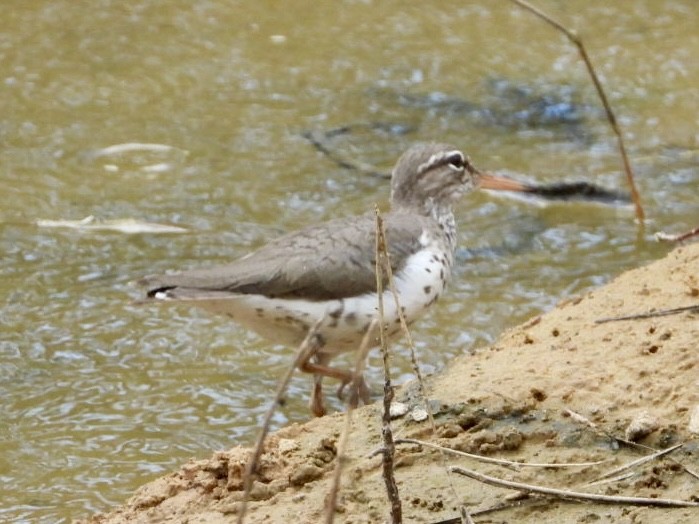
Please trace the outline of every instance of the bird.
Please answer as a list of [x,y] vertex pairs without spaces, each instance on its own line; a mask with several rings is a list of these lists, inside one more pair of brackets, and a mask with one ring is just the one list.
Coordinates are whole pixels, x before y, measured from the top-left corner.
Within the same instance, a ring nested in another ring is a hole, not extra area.
[[[139,282],[145,289],[145,302],[190,304],[227,317],[273,342],[288,346],[297,346],[314,330],[313,351],[298,364],[299,370],[315,375],[309,405],[315,417],[326,414],[321,383],[324,376],[341,380],[338,395],[354,376],[350,371],[331,366],[331,360],[339,354],[357,350],[366,334],[371,348],[379,345],[376,266],[376,217],[374,211],[360,215],[337,218],[284,235],[226,265],[144,277]],[[452,272],[456,242],[456,224],[452,207],[461,197],[480,186],[498,190],[497,178],[480,173],[461,150],[448,144],[429,142],[412,145],[401,155],[392,171],[390,185],[390,210],[382,215],[388,256],[402,314],[407,324],[412,324],[437,302],[444,292]],[[401,331],[399,309],[388,288],[383,291],[383,317],[388,338],[395,338]],[[365,404],[370,402],[369,389],[362,376],[357,394]]]

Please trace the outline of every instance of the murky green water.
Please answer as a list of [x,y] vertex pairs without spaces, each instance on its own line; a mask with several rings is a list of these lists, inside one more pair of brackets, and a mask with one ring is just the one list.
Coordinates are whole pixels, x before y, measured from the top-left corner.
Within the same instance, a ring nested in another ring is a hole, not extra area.
[[[506,2],[347,2],[99,1],[89,2],[4,0],[0,28],[0,521],[50,522],[69,520],[119,504],[139,485],[195,456],[249,441],[292,351],[272,346],[227,321],[187,309],[140,308],[129,304],[138,294],[127,283],[143,274],[223,262],[261,244],[264,239],[318,220],[366,211],[388,196],[386,181],[341,168],[302,136],[313,130],[341,157],[389,169],[399,153],[414,141],[439,139],[464,147],[479,167],[528,175],[542,181],[589,179],[610,187],[624,187],[614,143],[577,53],[558,33]],[[650,238],[655,230],[682,231],[699,223],[697,148],[699,140],[699,14],[695,0],[537,2],[582,32],[624,127],[650,223],[644,237],[638,237],[630,209],[578,204],[537,205],[480,194],[467,198],[459,208],[461,259],[450,293],[414,333],[426,371],[440,369],[455,355],[492,340],[500,331],[546,309],[560,299],[592,288],[624,269],[658,257],[669,249]],[[90,216],[179,224],[191,233],[133,235],[36,227],[36,219],[79,219]],[[290,401],[274,423],[307,419],[308,378],[295,379]],[[131,142],[167,145],[165,149],[110,153],[105,147]],[[400,356],[395,364],[407,378],[410,365]]]

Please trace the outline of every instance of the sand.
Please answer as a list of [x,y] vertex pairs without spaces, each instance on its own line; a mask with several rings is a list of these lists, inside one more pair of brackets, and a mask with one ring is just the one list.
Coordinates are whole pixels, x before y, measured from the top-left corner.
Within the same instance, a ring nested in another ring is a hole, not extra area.
[[[662,260],[625,273],[603,287],[558,305],[554,310],[502,334],[496,344],[456,359],[446,371],[426,381],[437,431],[420,412],[424,405],[415,382],[395,392],[406,413],[392,422],[396,438],[410,438],[492,458],[531,463],[578,463],[604,461],[600,464],[565,468],[509,467],[441,453],[423,445],[398,444],[394,467],[405,522],[440,523],[458,516],[458,506],[464,504],[477,522],[558,523],[568,522],[663,523],[699,523],[699,507],[669,508],[567,501],[534,495],[512,500],[512,491],[446,472],[450,464],[509,481],[605,495],[699,501],[699,355],[699,312],[695,310],[662,316],[598,323],[598,319],[699,305],[699,243],[676,248]],[[300,424],[294,424],[269,436],[245,522],[293,522],[297,524],[323,522],[345,415],[340,413]],[[237,447],[203,460],[192,460],[177,471],[144,485],[122,506],[85,522],[105,524],[164,522],[215,524],[234,521],[240,508],[242,476],[249,448]],[[389,514],[380,455],[371,453],[381,447],[381,412],[379,403],[355,410],[334,521],[344,523],[388,522]],[[670,454],[607,477],[603,475],[652,451],[643,446],[660,449],[685,443]]]

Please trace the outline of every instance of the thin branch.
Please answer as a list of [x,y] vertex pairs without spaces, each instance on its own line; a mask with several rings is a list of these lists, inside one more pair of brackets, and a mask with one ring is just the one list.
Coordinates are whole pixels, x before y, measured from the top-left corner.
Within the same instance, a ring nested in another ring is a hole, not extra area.
[[[636,442],[629,441],[619,437],[617,437],[611,433],[599,427],[584,416],[569,409],[565,409],[564,412],[574,420],[578,422],[586,425],[593,429],[597,433],[618,443],[623,444],[633,449],[655,452],[657,451],[656,449]],[[688,474],[698,480],[699,480],[699,474],[689,468],[679,461],[669,456],[670,461],[679,466]]]
[[699,305],[691,305],[682,307],[667,309],[651,312],[615,317],[604,318],[595,320],[595,323],[598,324],[616,321],[632,320],[652,318],[677,314],[688,312],[699,312]]
[[618,437],[602,428],[601,428],[593,422],[584,416],[570,409],[567,408],[563,410],[564,414],[571,417],[575,421],[591,428],[599,435],[606,437],[619,444],[623,444],[634,449],[656,451],[656,449],[619,437]]
[[566,408],[563,412],[564,414],[569,416],[575,421],[582,424],[586,425],[591,428],[597,430],[598,426],[586,417],[570,409]]
[[347,411],[345,417],[345,422],[337,448],[337,457],[331,485],[327,500],[325,519],[326,524],[333,524],[335,513],[337,506],[337,495],[339,491],[340,482],[343,468],[347,459],[346,454],[347,443],[351,428],[352,420],[352,413],[358,401],[360,383],[363,379],[363,375],[366,362],[366,358],[370,347],[369,341],[374,334],[378,321],[374,319],[365,333],[362,340],[356,357],[354,370]]
[[[419,393],[422,398],[433,434],[436,432],[436,425],[429,401],[413,339],[402,309],[395,283],[388,253],[386,253],[386,268],[389,286],[394,299],[397,314],[409,349],[412,368],[418,382],[418,389]],[[463,504],[459,504],[461,520],[464,524],[472,524],[473,521],[467,509]],[[449,484],[455,500],[458,500],[457,491],[449,477]],[[446,458],[443,452],[441,454],[441,465],[446,469]]]
[[590,501],[609,504],[621,504],[647,506],[680,507],[699,507],[699,502],[695,502],[670,499],[618,496],[610,496],[572,491],[539,486],[500,479],[482,474],[477,472],[456,466],[451,466],[450,470],[454,472],[493,486],[540,494],[570,500],[577,500]]
[[429,401],[419,363],[413,339],[400,304],[399,297],[394,280],[390,261],[387,261],[386,268],[390,290],[394,298],[396,310],[399,318],[402,330],[405,335],[407,344],[409,349],[412,368],[418,382],[418,389],[424,403],[425,407],[433,433],[436,432],[436,426],[431,408],[430,409]]
[[699,236],[699,226],[686,232],[679,234],[671,234],[660,232],[655,233],[655,237],[658,241],[677,242],[681,242],[689,239],[696,236]]
[[584,484],[584,487],[591,487],[600,485],[605,484],[614,483],[622,481],[637,475],[640,473],[631,471],[615,477],[602,479],[603,480],[597,480]]
[[294,372],[301,362],[308,359],[317,348],[315,341],[317,330],[324,320],[326,316],[321,316],[309,331],[299,347],[292,363],[278,384],[274,401],[269,407],[266,413],[252,452],[245,469],[243,481],[243,495],[238,512],[237,524],[243,524],[247,509],[250,493],[259,461],[264,445],[265,439],[268,433],[272,418],[277,406],[281,404],[288,385]]
[[639,193],[635,185],[634,176],[624,143],[623,136],[614,113],[588,54],[580,37],[547,14],[524,0],[510,0],[515,4],[527,10],[565,34],[568,39],[577,47],[604,107],[607,118],[616,136],[619,150],[627,180],[631,193],[631,197],[634,204],[636,217],[642,227],[645,216]]
[[[474,517],[511,509],[514,507],[521,507],[525,504],[529,507],[543,506],[549,502],[539,499],[529,499],[523,501],[519,499],[515,500],[505,502],[501,502],[493,506],[481,509],[473,510],[470,515]],[[462,520],[458,517],[438,521],[430,524],[458,524]]]
[[668,454],[682,447],[686,443],[681,443],[674,446],[656,452],[646,456],[642,457],[605,473],[598,477],[596,480],[604,479],[613,476],[640,465]]
[[389,356],[384,315],[383,293],[384,289],[382,277],[384,269],[389,266],[384,226],[382,218],[377,205],[375,208],[376,224],[376,265],[375,269],[377,288],[380,343],[383,361],[385,381],[384,386],[382,426],[383,443],[384,445],[382,457],[383,475],[391,508],[390,512],[392,524],[400,524],[402,520],[402,507],[394,473],[394,462],[395,448],[391,426],[390,408],[394,395],[390,373]]
[[395,444],[413,444],[439,450],[450,454],[470,458],[482,462],[496,464],[517,469],[523,467],[550,468],[585,467],[598,465],[609,461],[603,460],[593,462],[575,463],[526,463],[493,458],[469,453],[441,446],[424,441],[409,438],[395,439]]
[[390,178],[390,173],[383,173],[379,171],[373,166],[369,164],[361,162],[357,160],[346,160],[323,143],[321,137],[325,139],[329,135],[347,132],[351,130],[351,126],[347,126],[324,133],[320,137],[312,131],[302,132],[302,136],[308,140],[316,149],[327,157],[337,165],[343,169],[354,170],[362,174],[382,178]]

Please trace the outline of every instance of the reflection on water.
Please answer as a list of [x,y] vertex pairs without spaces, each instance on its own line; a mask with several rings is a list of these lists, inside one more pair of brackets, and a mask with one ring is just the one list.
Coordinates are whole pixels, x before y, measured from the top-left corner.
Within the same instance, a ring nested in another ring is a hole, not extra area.
[[[0,274],[0,422],[0,520],[51,522],[79,517],[121,503],[137,486],[193,457],[250,440],[292,351],[270,345],[230,323],[194,310],[141,308],[128,282],[148,273],[221,263],[261,244],[264,239],[322,219],[362,212],[387,198],[387,180],[346,169],[314,148],[304,135],[351,127],[352,132],[331,137],[335,154],[385,173],[411,141],[435,139],[465,147],[478,166],[544,182],[591,180],[605,187],[624,188],[615,146],[576,51],[540,22],[508,5],[483,2],[435,4],[426,17],[424,5],[296,2],[294,12],[281,12],[270,3],[190,2],[102,1],[88,7],[60,0],[49,2],[9,2],[0,18],[0,139]],[[440,306],[418,326],[415,335],[426,371],[437,371],[456,355],[493,340],[501,330],[548,309],[560,299],[602,283],[621,270],[662,255],[668,248],[649,239],[655,230],[681,231],[697,225],[697,110],[699,104],[697,14],[693,1],[642,1],[620,7],[604,2],[566,2],[555,15],[581,29],[623,123],[650,224],[640,239],[629,208],[557,203],[544,207],[485,194],[472,195],[459,207],[460,247],[455,277]],[[181,226],[188,233],[128,235],[106,230],[37,228],[35,220],[80,220],[87,216]],[[276,416],[275,425],[307,419],[308,377],[295,377],[286,408]],[[411,366],[399,355],[395,372],[407,380]],[[379,382],[378,366],[371,367],[370,378]]]

